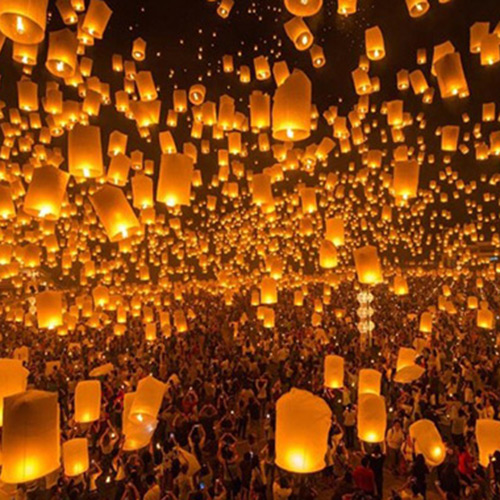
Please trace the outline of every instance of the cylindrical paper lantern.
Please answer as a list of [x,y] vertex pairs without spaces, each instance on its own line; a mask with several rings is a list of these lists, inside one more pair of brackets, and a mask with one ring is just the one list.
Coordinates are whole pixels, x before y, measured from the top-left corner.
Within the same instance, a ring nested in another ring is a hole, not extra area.
[[364,394],[371,394],[380,395],[382,377],[381,373],[376,370],[372,369],[361,369],[359,373],[358,388],[358,396]]
[[324,362],[324,383],[325,387],[332,389],[341,389],[344,385],[344,358],[336,355],[326,355]]
[[69,477],[77,476],[86,472],[89,468],[89,463],[88,442],[87,438],[74,438],[63,443],[62,449],[63,463],[65,475]]
[[73,129],[68,132],[68,155],[69,173],[77,177],[93,178],[103,176],[103,164],[100,127],[94,126],[87,126],[76,124]]
[[387,422],[385,398],[379,395],[365,393],[359,395],[358,407],[357,424],[358,438],[362,441],[369,443],[379,443],[384,442]]
[[5,398],[25,391],[27,386],[27,379],[29,372],[24,368],[20,359],[10,359],[2,358],[0,361],[0,427],[3,426],[4,402]]
[[79,381],[75,389],[75,422],[80,423],[88,423],[96,421],[100,418],[101,400],[101,385],[99,380]]
[[133,421],[149,426],[153,425],[156,420],[163,398],[165,390],[165,384],[151,376],[147,376],[139,381],[133,402],[130,411],[129,418]]
[[410,436],[414,442],[415,452],[417,454],[422,453],[427,464],[431,466],[437,466],[441,465],[446,457],[446,450],[438,430],[432,421],[425,419],[420,419],[412,424],[409,429]]
[[378,256],[377,249],[372,246],[366,246],[353,250],[356,270],[359,282],[363,284],[377,284],[382,282],[382,273]]
[[489,419],[478,419],[476,422],[475,434],[479,450],[479,462],[484,468],[488,467],[495,452],[500,451],[500,421]]
[[0,31],[7,37],[16,42],[26,44],[37,44],[43,41],[45,34],[48,0],[3,0],[0,3]]
[[31,390],[7,397],[4,401],[4,423],[2,435],[2,465],[1,480],[6,483],[23,483],[30,482],[43,477],[55,471],[60,465],[59,406],[57,400],[57,393]]
[[156,199],[170,207],[181,205],[190,205],[190,200],[192,180],[194,167],[192,158],[188,155],[175,153],[175,154],[165,154],[161,156],[160,171]]
[[47,328],[51,330],[62,325],[63,323],[62,298],[62,293],[54,291],[47,291],[36,294],[36,303],[38,328]]
[[292,390],[280,397],[276,404],[276,464],[282,469],[296,473],[311,473],[321,471],[325,466],[325,458],[332,413],[325,401],[307,391],[292,388]]

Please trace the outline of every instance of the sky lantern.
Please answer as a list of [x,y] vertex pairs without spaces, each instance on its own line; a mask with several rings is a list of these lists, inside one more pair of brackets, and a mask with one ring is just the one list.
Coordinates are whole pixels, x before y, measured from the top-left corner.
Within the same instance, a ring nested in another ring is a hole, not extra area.
[[276,90],[273,100],[272,118],[273,138],[284,141],[298,141],[303,140],[309,137],[311,128],[311,107],[312,91],[311,82],[304,73],[298,70],[295,70]]
[[102,39],[107,25],[112,14],[112,11],[103,0],[90,0],[90,3],[86,12],[82,25],[82,31],[94,37],[92,38]]
[[361,369],[359,373],[358,388],[358,396],[365,394],[371,394],[380,395],[381,385],[381,381],[382,377],[381,373],[376,370],[372,369]]
[[36,304],[38,328],[46,328],[51,330],[63,324],[63,320],[62,292],[52,291],[46,291],[37,294],[36,299]]
[[319,263],[321,268],[326,269],[330,269],[335,268],[338,264],[338,259],[337,252],[336,248],[332,242],[325,239],[320,243],[319,256]]
[[370,246],[366,246],[353,250],[354,258],[357,275],[360,283],[371,285],[381,283],[383,279],[382,276],[382,272],[376,247]]
[[295,17],[284,24],[285,31],[297,50],[302,51],[308,50],[312,45],[314,41],[314,38],[306,23],[305,23],[301,17]]
[[2,465],[1,480],[9,484],[30,482],[43,477],[59,468],[60,462],[59,406],[57,400],[57,393],[34,390],[31,390],[7,397],[4,401],[4,422],[2,434]]
[[381,29],[377,26],[365,29],[365,42],[366,54],[369,60],[376,61],[385,58],[385,47],[383,35]]
[[363,393],[365,394],[359,394],[357,421],[358,438],[362,441],[369,443],[379,443],[384,442],[387,422],[385,398],[379,395]]
[[410,16],[414,18],[420,17],[427,13],[430,7],[430,6],[427,0],[406,0],[406,3]]
[[481,308],[477,310],[476,323],[478,327],[483,329],[490,330],[494,329],[495,323],[495,317],[493,312],[487,308]]
[[323,3],[323,0],[285,0],[285,6],[288,11],[295,16],[303,17],[307,17],[312,16],[318,13],[322,7]]
[[425,419],[421,419],[410,425],[409,431],[410,435],[414,442],[415,450],[416,454],[423,453],[426,463],[430,466],[438,466],[442,464],[446,457],[446,449],[438,430],[433,422]]
[[404,199],[414,198],[417,194],[418,188],[420,167],[417,161],[413,160],[396,162],[394,169],[394,174],[393,183],[394,193],[396,197],[401,197]]
[[89,469],[89,463],[88,442],[87,438],[73,438],[63,443],[62,448],[63,466],[65,475],[69,477],[74,477],[84,473]]
[[99,380],[79,381],[75,389],[75,422],[80,423],[90,423],[100,419],[101,401],[101,385]]
[[163,398],[165,390],[165,384],[151,376],[147,376],[139,381],[132,405],[130,409],[129,419],[130,419],[134,422],[142,424],[146,426],[152,426],[156,421]]
[[280,397],[276,404],[276,463],[280,468],[290,472],[299,473],[311,473],[321,471],[325,466],[325,456],[327,449],[328,434],[331,422],[332,413],[325,401],[307,391],[292,388],[292,390]]
[[37,218],[51,220],[55,220],[59,219],[62,205],[66,192],[66,188],[70,177],[68,173],[50,165],[46,165],[35,169],[25,197],[23,210],[27,213]]
[[27,379],[29,374],[28,370],[23,367],[22,360],[2,358],[0,360],[0,427],[3,425],[4,403],[5,398],[25,391],[27,386]]
[[191,186],[194,167],[192,158],[185,154],[174,153],[176,154],[165,154],[161,156],[160,171],[156,198],[160,203],[165,203],[168,207],[172,207],[182,205],[190,205]]
[[101,132],[99,127],[76,124],[73,129],[68,132],[68,155],[69,173],[77,177],[94,178],[103,175],[103,165],[101,139]]
[[278,293],[276,281],[270,277],[264,277],[261,282],[260,288],[260,292],[261,302],[263,304],[269,305],[277,303]]
[[479,451],[479,462],[483,468],[487,468],[489,465],[495,452],[500,451],[500,421],[491,419],[478,419],[476,422],[475,433]]
[[136,392],[124,394],[124,401],[122,419],[122,428],[125,439],[123,446],[124,451],[136,451],[148,445],[156,428],[156,421],[151,424],[146,425],[143,423],[130,418],[130,411],[135,400]]
[[49,45],[46,62],[46,67],[54,76],[62,78],[67,78],[71,76],[75,73],[77,66],[77,55],[78,41],[73,32],[66,28],[65,29],[50,32],[49,37]]
[[326,355],[324,361],[324,384],[326,388],[333,389],[341,389],[344,385],[344,358],[340,356],[334,355]]
[[395,275],[394,278],[394,293],[399,296],[409,295],[408,294],[408,286],[407,281],[405,277],[400,275]]
[[441,96],[443,99],[457,96],[461,97],[465,97],[469,95],[468,85],[464,73],[461,60],[460,53],[455,52],[446,54],[435,63],[435,69]]
[[106,185],[92,195],[91,200],[93,206],[111,242],[116,242],[128,238],[139,231],[140,225],[138,220],[133,210],[121,189],[117,187]]
[[0,30],[2,34],[14,41],[19,43],[30,44],[37,44],[43,41],[45,34],[48,0],[40,0],[36,1],[30,0],[3,0],[0,4]]
[[402,369],[415,364],[415,359],[418,353],[414,349],[401,347],[399,350],[397,359],[396,372]]

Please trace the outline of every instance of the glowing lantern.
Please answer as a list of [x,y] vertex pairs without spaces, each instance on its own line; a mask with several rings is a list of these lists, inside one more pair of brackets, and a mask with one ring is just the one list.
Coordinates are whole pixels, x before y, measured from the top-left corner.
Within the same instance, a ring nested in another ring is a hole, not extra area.
[[38,85],[32,81],[25,78],[17,82],[18,100],[19,107],[21,110],[29,112],[38,110]]
[[25,391],[27,386],[27,380],[29,373],[23,366],[21,360],[17,359],[10,359],[2,358],[0,361],[0,428],[3,424],[4,404],[5,398]]
[[310,54],[312,63],[315,68],[318,68],[323,67],[326,61],[323,49],[321,46],[314,44],[310,49]]
[[356,270],[359,282],[363,284],[377,284],[382,282],[382,273],[378,256],[377,249],[372,246],[367,246],[354,250],[354,257]]
[[68,78],[74,75],[77,65],[77,55],[78,41],[73,32],[66,28],[62,30],[50,32],[49,37],[49,47],[46,62],[46,68],[55,76],[63,78]]
[[122,448],[126,451],[136,451],[148,445],[156,427],[156,421],[151,425],[144,425],[141,423],[129,418],[131,409],[134,401],[136,393],[125,393],[122,419],[123,425],[122,423],[123,434],[125,437],[125,441]]
[[262,279],[260,287],[260,291],[261,303],[269,305],[277,303],[277,298],[278,294],[276,281],[270,277],[266,277]]
[[273,138],[283,141],[298,141],[303,140],[309,137],[311,128],[311,105],[312,93],[311,82],[303,72],[296,70],[278,87],[275,93],[273,101],[272,119],[273,131]]
[[136,174],[132,179],[133,206],[136,208],[145,209],[153,206],[153,182],[151,178],[143,174]]
[[318,397],[306,391],[292,388],[292,390],[280,397],[276,404],[276,464],[281,468],[290,472],[299,473],[311,473],[321,471],[325,466],[325,458],[332,413],[325,401]]
[[263,316],[262,321],[263,319],[263,327],[269,329],[274,328],[275,324],[275,314],[273,309],[272,308],[264,307],[262,310]]
[[270,126],[270,98],[268,95],[258,91],[253,91],[250,96],[250,119],[251,127],[259,130],[267,128]]
[[460,53],[455,52],[446,54],[435,63],[435,69],[438,81],[441,97],[446,98],[457,96],[466,97],[469,93],[467,82],[464,73],[461,60]]
[[182,309],[179,309],[174,312],[174,316],[173,319],[174,325],[178,333],[183,333],[187,332],[188,329],[187,322],[185,315]]
[[410,426],[409,431],[410,436],[414,442],[415,451],[416,455],[421,453],[424,457],[426,462],[429,466],[437,466],[441,465],[446,457],[446,450],[438,430],[432,421],[426,419],[422,419],[415,422]]
[[338,259],[337,252],[336,248],[332,242],[325,239],[321,243],[320,247],[319,252],[320,267],[326,269],[332,269],[338,265]]
[[192,158],[189,155],[176,153],[172,154],[162,155],[161,159],[160,170],[156,200],[165,204],[169,207],[181,205],[190,205],[191,186],[194,167]]
[[358,388],[358,396],[365,394],[369,394],[380,395],[381,385],[381,381],[382,377],[381,373],[376,370],[372,369],[361,369],[359,373]]
[[129,419],[135,422],[150,426],[156,422],[157,417],[163,398],[165,390],[165,384],[151,376],[147,376],[139,381],[133,402],[130,410]]
[[302,18],[298,17],[294,17],[284,25],[285,31],[290,39],[294,44],[296,49],[300,51],[304,51],[310,48],[313,44],[314,38],[307,25]]
[[476,323],[478,327],[483,329],[492,330],[495,324],[495,320],[494,313],[488,309],[477,309],[477,316]]
[[394,176],[393,183],[394,193],[396,197],[402,197],[403,199],[407,199],[415,197],[417,193],[418,187],[420,166],[417,161],[413,160],[396,162],[394,169]]
[[68,132],[68,155],[69,173],[77,177],[91,178],[103,176],[103,166],[100,128],[95,126],[87,126],[76,124],[73,129]]
[[117,187],[106,185],[91,196],[91,202],[111,242],[117,242],[131,236],[140,230],[140,224],[133,210],[121,189]]
[[217,13],[220,17],[224,19],[228,17],[232,9],[234,4],[234,0],[221,0],[221,2],[218,7],[217,9]]
[[398,354],[396,369],[398,371],[406,367],[415,365],[415,360],[417,353],[414,349],[408,348],[400,348]]
[[365,40],[366,54],[369,59],[374,61],[382,59],[385,57],[385,49],[384,40],[382,32],[378,26],[374,26],[376,27],[369,28],[365,30]]
[[272,193],[271,182],[271,177],[267,174],[263,173],[261,174],[254,174],[252,181],[252,198],[254,203],[259,206],[264,205],[274,205],[274,201]]
[[303,17],[307,17],[312,16],[319,12],[323,4],[323,0],[285,0],[285,6],[288,11],[292,14],[296,16]]
[[339,0],[338,3],[337,11],[339,14],[347,16],[355,13],[357,9],[357,0]]
[[142,61],[145,59],[146,51],[146,41],[143,39],[139,37],[133,41],[132,50],[132,56],[134,60],[138,61]]
[[0,30],[2,34],[14,41],[19,43],[30,44],[37,44],[43,41],[45,34],[48,0],[40,0],[36,1],[30,0],[3,0],[0,3]]
[[74,418],[76,423],[88,423],[96,421],[100,418],[101,400],[101,385],[99,380],[79,381],[75,389],[75,413]]
[[4,423],[2,435],[2,465],[1,480],[8,484],[30,482],[43,477],[58,469],[60,465],[59,406],[57,400],[57,393],[31,390],[4,398]]
[[479,450],[479,461],[482,466],[486,468],[489,466],[495,452],[500,451],[500,421],[489,419],[477,419],[476,424],[475,431],[477,443]]
[[384,442],[387,422],[385,398],[379,395],[373,394],[368,394],[364,393],[359,395],[358,407],[357,424],[358,438],[362,441],[369,443],[379,443]]
[[140,71],[135,75],[135,80],[141,101],[153,101],[157,99],[158,95],[151,71]]
[[123,186],[127,185],[128,175],[131,164],[130,158],[120,152],[112,157],[109,167],[107,175],[108,182],[112,183],[118,186]]
[[112,13],[112,11],[103,0],[91,0],[82,24],[82,31],[92,36],[93,38],[102,39],[105,30]]
[[325,387],[332,389],[339,389],[343,387],[344,383],[344,358],[336,355],[326,355],[324,362],[324,383]]
[[66,476],[71,477],[77,476],[86,472],[89,468],[89,463],[88,442],[87,438],[74,438],[63,443],[62,448],[62,452],[64,471]]
[[69,174],[52,166],[48,165],[34,169],[33,177],[24,200],[24,211],[32,216],[43,219],[52,220],[57,220],[60,215],[62,205],[66,191],[66,187],[69,180]]
[[36,303],[38,328],[42,328],[53,329],[63,324],[62,305],[62,292],[46,291],[36,295]]
[[411,17],[415,18],[423,16],[430,8],[429,4],[427,0],[406,0],[406,4]]
[[407,295],[408,293],[408,285],[405,277],[400,275],[396,275],[395,277],[394,275],[394,293],[399,296]]

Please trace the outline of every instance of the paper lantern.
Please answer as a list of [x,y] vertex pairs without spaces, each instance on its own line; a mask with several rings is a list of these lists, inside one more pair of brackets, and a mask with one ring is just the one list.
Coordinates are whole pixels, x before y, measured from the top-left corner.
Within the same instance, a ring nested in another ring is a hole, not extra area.
[[263,317],[262,319],[264,328],[270,329],[275,327],[275,313],[273,309],[268,307],[265,307],[262,309]]
[[478,309],[477,314],[476,323],[479,328],[490,330],[494,329],[495,324],[495,320],[494,313],[487,309]]
[[417,194],[419,179],[419,175],[420,167],[417,161],[413,160],[408,161],[400,161],[396,162],[394,169],[393,189],[396,197],[401,197],[404,199],[414,198]]
[[23,366],[21,359],[12,359],[0,358],[0,427],[3,426],[4,402],[5,398],[25,391],[27,386],[27,380],[29,373]]
[[37,111],[39,106],[38,103],[38,85],[34,82],[28,79],[24,78],[17,83],[18,101],[19,108],[24,111],[30,112],[31,111]]
[[69,173],[77,177],[93,178],[103,176],[103,164],[100,128],[96,126],[87,126],[76,124],[73,129],[68,132],[68,155]]
[[220,17],[224,19],[228,17],[234,5],[234,0],[221,0],[221,1],[217,9],[217,13]]
[[356,270],[359,282],[363,284],[377,284],[382,282],[382,273],[378,256],[377,249],[372,246],[366,246],[353,250]]
[[491,460],[496,451],[500,451],[500,421],[489,419],[478,419],[476,422],[475,432],[477,443],[479,450],[479,463],[486,468],[490,465]]
[[467,298],[467,308],[470,309],[475,310],[473,309],[478,309],[478,301],[477,297],[473,296],[471,296]]
[[78,41],[73,32],[66,28],[62,30],[49,32],[49,47],[46,62],[46,67],[52,75],[63,78],[68,78],[74,75],[77,65],[77,55]]
[[118,186],[124,186],[127,184],[129,171],[131,164],[130,158],[120,152],[112,157],[107,174],[107,181]]
[[50,220],[55,220],[59,219],[62,205],[66,192],[66,188],[69,180],[69,174],[52,166],[48,165],[34,169],[33,177],[28,189],[24,202],[23,210],[27,213],[38,218]]
[[296,49],[300,51],[304,51],[310,48],[313,44],[314,38],[306,23],[299,17],[294,17],[289,21],[284,24],[285,31],[290,39],[294,44]]
[[321,243],[319,251],[319,263],[321,268],[326,269],[332,269],[338,265],[338,259],[337,252],[336,248],[332,242],[325,239]]
[[163,154],[161,158],[159,179],[156,198],[158,202],[164,203],[169,207],[184,205],[190,205],[191,186],[194,167],[192,158],[188,155],[175,153],[176,154]]
[[88,442],[87,438],[74,438],[63,443],[62,448],[62,452],[64,472],[66,476],[71,477],[77,476],[86,472],[89,468],[89,463]]
[[57,393],[31,390],[7,397],[4,401],[4,423],[2,435],[2,465],[1,480],[9,484],[30,482],[43,477],[58,469],[60,465],[60,455],[59,406],[57,400]]
[[156,421],[157,417],[163,398],[165,390],[165,384],[151,376],[147,376],[139,381],[132,405],[130,410],[129,419],[137,423],[143,424],[146,426],[152,426]]
[[396,368],[396,371],[399,371],[404,368],[409,366],[413,366],[415,363],[415,359],[418,353],[414,349],[410,348],[405,348],[403,347],[399,349]]
[[126,393],[124,396],[124,402],[122,420],[122,429],[125,440],[123,447],[123,451],[136,451],[147,446],[150,442],[153,434],[156,428],[156,421],[149,425],[145,425],[130,418],[130,411],[134,402],[136,393]]
[[285,0],[285,6],[288,11],[295,16],[303,17],[307,17],[312,16],[319,12],[323,4],[323,0]]
[[393,378],[394,382],[405,384],[411,383],[417,380],[425,373],[425,369],[419,365],[413,364],[414,365],[407,366],[397,371]]
[[429,312],[423,312],[420,318],[419,331],[423,333],[431,333],[432,331],[432,314]]
[[184,312],[180,309],[179,309],[174,312],[174,316],[173,319],[174,325],[178,333],[183,333],[187,332],[188,328],[187,321]]
[[326,355],[324,362],[324,383],[325,387],[332,389],[341,389],[344,385],[344,358],[336,355]]
[[456,96],[464,97],[469,95],[468,85],[465,76],[461,60],[460,53],[456,52],[446,54],[435,63],[435,70],[438,81],[440,92],[442,98],[448,98]]
[[382,377],[381,373],[376,370],[372,369],[361,369],[359,373],[358,388],[358,396],[365,394],[369,394],[380,395]]
[[43,41],[45,34],[48,0],[3,0],[0,3],[0,29],[1,33],[15,42],[27,44],[37,44]]
[[427,464],[430,466],[438,466],[442,464],[446,457],[446,449],[440,435],[438,430],[432,421],[425,419],[421,419],[411,424],[409,430],[410,436],[414,443],[415,453],[423,455]]
[[271,177],[267,174],[264,173],[260,174],[254,174],[252,181],[252,195],[253,203],[259,206],[266,205],[273,205],[274,203],[271,184]]
[[101,385],[99,380],[79,381],[75,389],[75,413],[74,418],[76,423],[88,423],[96,421],[100,418],[101,402]]
[[250,121],[252,129],[256,129],[259,130],[267,128],[270,126],[270,99],[269,95],[263,93],[258,91],[253,91],[250,95]]
[[410,16],[414,18],[421,17],[429,10],[430,6],[427,0],[406,0],[406,3]]
[[132,179],[133,206],[136,208],[145,209],[153,206],[153,180],[149,177],[143,174],[136,174]]
[[151,71],[141,71],[136,74],[135,79],[136,84],[139,94],[141,101],[153,101],[157,99],[158,95]]
[[362,441],[369,443],[380,443],[385,440],[385,436],[387,421],[385,398],[379,395],[363,393],[359,395],[357,418],[357,426],[358,438]]
[[133,210],[129,204],[122,190],[117,187],[106,185],[91,196],[91,202],[99,218],[105,229],[107,235],[111,242],[117,242],[129,237],[140,230],[140,224]]
[[382,59],[385,57],[385,47],[384,40],[382,32],[378,26],[374,26],[376,27],[369,28],[365,30],[365,42],[366,54],[369,59],[374,61]]
[[396,275],[395,277],[394,275],[394,293],[399,296],[403,296],[408,294],[408,285],[405,277],[400,275]]
[[321,471],[325,466],[325,456],[327,449],[328,437],[331,421],[332,413],[325,401],[307,391],[292,388],[292,390],[279,398],[276,404],[276,465],[282,469],[295,473],[311,473]]
[[142,61],[145,59],[146,51],[146,45],[147,45],[145,40],[139,37],[133,41],[132,50],[132,56],[134,60],[138,61]]
[[276,304],[277,302],[278,293],[276,281],[270,277],[266,277],[261,280],[260,291],[261,303],[267,305]]
[[46,291],[36,294],[36,304],[38,328],[46,328],[51,330],[63,324],[62,305],[62,292]]
[[441,149],[444,151],[448,151],[453,152],[457,150],[458,143],[460,131],[460,127],[456,126],[443,126],[441,133]]
[[93,38],[102,39],[105,30],[112,13],[112,11],[103,0],[91,0],[82,24],[82,31],[92,36]]
[[296,70],[277,88],[274,96],[272,114],[273,138],[283,141],[298,141],[303,140],[309,137],[311,128],[311,109],[312,89],[311,82],[303,72]]

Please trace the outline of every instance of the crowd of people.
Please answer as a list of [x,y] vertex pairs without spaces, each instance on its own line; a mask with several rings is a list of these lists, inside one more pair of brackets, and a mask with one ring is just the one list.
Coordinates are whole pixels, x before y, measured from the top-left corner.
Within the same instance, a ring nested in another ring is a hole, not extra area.
[[[500,311],[500,292],[495,283],[486,283],[481,291],[473,290],[473,280],[457,280],[452,287],[458,314],[436,311],[432,334],[418,333],[418,315],[429,306],[436,305],[443,280],[427,277],[410,280],[410,294],[401,298],[382,285],[374,289],[375,329],[371,345],[361,346],[356,325],[357,286],[345,282],[331,292],[330,304],[324,307],[321,327],[311,327],[312,302],[323,294],[323,285],[311,285],[303,307],[293,306],[292,292],[281,291],[276,310],[276,328],[266,330],[258,321],[246,295],[235,295],[232,305],[226,305],[221,298],[201,292],[183,297],[183,302],[195,312],[187,332],[146,342],[141,318],[130,319],[125,336],[114,336],[111,324],[95,330],[82,325],[65,337],[44,333],[13,323],[2,323],[0,355],[9,358],[22,346],[28,347],[29,386],[59,393],[61,438],[88,437],[90,460],[89,471],[70,479],[60,470],[34,483],[12,488],[2,484],[0,498],[155,500],[294,499],[322,498],[335,500],[362,499],[473,499],[500,498],[500,456],[494,456],[488,469],[479,465],[474,429],[478,418],[500,418],[500,359],[495,332],[476,328],[474,311],[468,311],[462,298],[475,291],[488,300],[491,310]],[[294,386],[324,397],[333,411],[324,471],[310,475],[291,474],[275,466],[275,402]],[[124,394],[134,390],[138,381],[150,374],[167,384],[156,430],[148,447],[130,453],[123,450],[122,419]],[[357,376],[361,368],[375,368],[382,373],[382,394],[387,401],[388,421],[385,442],[370,446],[357,439]],[[115,368],[100,378],[102,386],[102,406],[99,420],[87,425],[74,423],[74,392],[77,382],[89,379],[91,369],[109,362]],[[409,424],[422,417],[434,421],[447,447],[445,462],[432,469],[416,451],[408,432]],[[398,347],[413,347],[417,338],[422,339],[418,362],[426,372],[411,385],[393,382]],[[323,383],[323,359],[330,352],[345,358],[344,389],[326,390]],[[346,311],[344,315],[334,314],[334,309]]]

